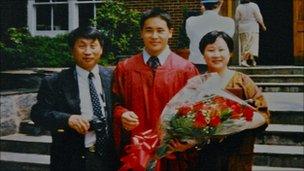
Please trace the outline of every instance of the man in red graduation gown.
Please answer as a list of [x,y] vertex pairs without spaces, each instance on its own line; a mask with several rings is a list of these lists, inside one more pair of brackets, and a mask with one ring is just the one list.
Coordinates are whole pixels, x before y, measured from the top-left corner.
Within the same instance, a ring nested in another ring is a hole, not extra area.
[[[120,150],[128,142],[124,143],[126,135],[132,136],[149,129],[155,129],[159,123],[160,115],[167,102],[185,85],[188,79],[198,74],[197,69],[189,62],[171,51],[168,45],[168,41],[172,36],[173,32],[170,15],[166,12],[159,8],[154,8],[143,13],[140,24],[141,30],[141,36],[145,46],[142,53],[133,56],[119,63],[114,72],[113,93],[116,100],[114,107],[114,133],[116,144]],[[172,145],[181,151],[185,150],[193,146],[187,144],[175,143]]]

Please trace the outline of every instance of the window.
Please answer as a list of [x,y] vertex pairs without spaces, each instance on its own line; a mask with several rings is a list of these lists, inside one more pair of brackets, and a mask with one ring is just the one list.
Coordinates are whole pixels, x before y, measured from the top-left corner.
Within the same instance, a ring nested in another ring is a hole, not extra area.
[[79,26],[90,25],[90,20],[96,17],[96,8],[103,2],[100,0],[28,0],[28,25],[30,32],[34,35],[41,35],[54,36],[61,33],[65,33],[69,31],[74,29]]
[[68,5],[67,0],[36,0],[34,4],[36,9],[36,30],[68,30]]
[[78,3],[79,21],[79,26],[83,26],[90,25],[90,20],[95,18],[96,16],[96,10],[100,4],[102,2],[99,0],[88,1],[86,0],[77,0],[79,1]]

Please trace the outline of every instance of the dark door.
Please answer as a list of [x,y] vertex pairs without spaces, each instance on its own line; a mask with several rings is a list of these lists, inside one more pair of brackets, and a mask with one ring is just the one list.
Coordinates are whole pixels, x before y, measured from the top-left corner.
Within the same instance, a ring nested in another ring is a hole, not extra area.
[[267,32],[260,32],[260,49],[259,51],[260,61],[259,63],[263,65],[294,65],[293,58],[293,13],[293,7],[292,0],[255,0],[251,2],[257,3],[260,9],[264,19],[267,28]]

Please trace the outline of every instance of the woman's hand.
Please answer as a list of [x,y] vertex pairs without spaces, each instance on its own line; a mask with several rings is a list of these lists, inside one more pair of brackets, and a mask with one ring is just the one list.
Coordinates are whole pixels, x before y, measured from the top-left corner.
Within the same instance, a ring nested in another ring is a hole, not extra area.
[[124,112],[121,117],[121,120],[123,128],[127,130],[128,131],[132,130],[138,126],[139,124],[138,116],[133,112],[131,111],[126,111],[128,112]]
[[265,31],[267,30],[266,26],[262,26],[262,30]]
[[248,123],[248,128],[246,129],[252,129],[257,128],[265,124],[266,123],[266,119],[265,118],[262,114],[258,112],[254,112],[254,114],[251,122]]
[[170,147],[174,153],[174,151],[182,152],[187,150],[193,147],[197,144],[196,140],[188,140],[185,142],[181,142],[177,140],[173,140],[172,142],[171,140]]

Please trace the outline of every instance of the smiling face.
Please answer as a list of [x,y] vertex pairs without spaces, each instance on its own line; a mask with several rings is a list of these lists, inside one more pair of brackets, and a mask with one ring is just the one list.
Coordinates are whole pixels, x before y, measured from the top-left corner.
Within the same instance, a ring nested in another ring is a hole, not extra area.
[[93,40],[93,39],[80,38],[78,39],[77,39],[72,50],[72,54],[77,65],[84,69],[88,71],[91,71],[95,65],[99,62],[103,50],[98,40],[98,39]]
[[208,71],[211,72],[216,72],[220,73],[226,70],[227,68],[228,62],[229,64],[230,54],[229,49],[226,42],[225,42],[223,38],[220,37],[219,36],[213,44],[209,44],[205,47],[204,54],[204,58],[208,67]]
[[157,56],[165,49],[168,44],[168,40],[172,37],[172,29],[169,29],[169,28],[165,20],[164,20],[159,17],[153,17],[146,20],[145,21],[143,27],[141,31],[141,36],[143,40],[145,47],[146,51],[152,56]]

